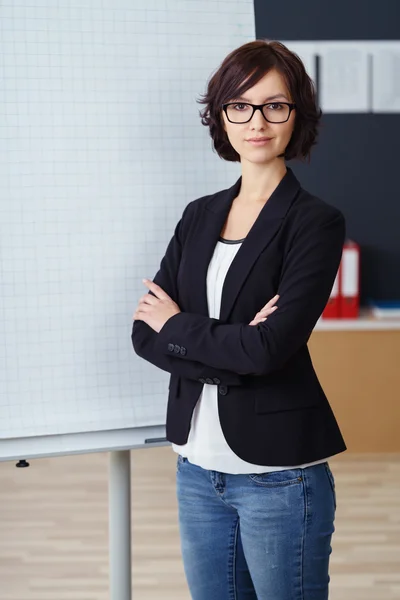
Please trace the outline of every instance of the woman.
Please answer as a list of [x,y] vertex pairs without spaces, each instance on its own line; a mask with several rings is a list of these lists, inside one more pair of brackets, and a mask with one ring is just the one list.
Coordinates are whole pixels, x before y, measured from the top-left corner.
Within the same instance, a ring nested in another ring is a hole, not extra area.
[[241,176],[231,188],[193,200],[186,206],[153,282],[144,280],[149,291],[140,300],[134,316],[132,339],[136,354],[171,373],[167,414],[167,436],[177,454],[177,491],[182,552],[187,580],[193,600],[320,600],[328,598],[330,546],[336,507],[334,480],[327,459],[347,449],[327,399],[315,374],[306,343],[328,300],[340,261],[346,226],[341,212],[303,189],[285,160],[308,157],[316,138],[321,113],[317,107],[313,85],[298,57],[278,42],[256,40],[230,52],[209,82],[203,101],[202,123],[209,127],[214,146],[221,159],[241,162]]

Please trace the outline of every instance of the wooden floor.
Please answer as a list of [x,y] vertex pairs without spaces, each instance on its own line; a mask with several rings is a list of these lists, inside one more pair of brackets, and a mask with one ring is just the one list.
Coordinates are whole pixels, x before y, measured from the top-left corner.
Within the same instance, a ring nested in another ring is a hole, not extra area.
[[[90,454],[32,461],[28,469],[16,469],[14,463],[0,463],[0,600],[108,600],[108,454]],[[387,600],[400,599],[400,455],[353,455],[347,452],[329,462],[336,478],[338,505],[332,547],[330,600]],[[135,600],[190,600],[181,563],[175,491],[175,455],[170,447],[135,450],[132,455],[133,499],[133,587]]]

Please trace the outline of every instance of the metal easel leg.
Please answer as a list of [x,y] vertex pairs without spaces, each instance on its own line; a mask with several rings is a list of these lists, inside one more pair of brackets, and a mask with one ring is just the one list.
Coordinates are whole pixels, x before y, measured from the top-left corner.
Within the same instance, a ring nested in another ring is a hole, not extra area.
[[110,452],[109,469],[109,566],[110,600],[132,600],[131,537],[131,491],[130,450]]

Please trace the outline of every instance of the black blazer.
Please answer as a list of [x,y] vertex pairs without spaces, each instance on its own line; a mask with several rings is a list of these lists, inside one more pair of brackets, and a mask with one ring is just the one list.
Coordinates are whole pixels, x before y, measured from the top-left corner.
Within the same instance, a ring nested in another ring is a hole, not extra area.
[[[158,334],[142,321],[133,321],[132,345],[138,355],[171,374],[168,399],[166,431],[168,441],[183,445],[187,440],[193,411],[205,383],[217,385],[220,423],[228,445],[243,460],[264,466],[293,466],[329,457],[345,450],[346,446],[331,408],[314,370],[307,346],[307,341],[328,300],[340,262],[345,235],[345,219],[340,211],[302,189],[293,171],[289,169],[264,206],[233,260],[224,282],[219,320],[208,317],[206,278],[208,265],[233,201],[240,191],[241,177],[231,188],[194,200],[187,205],[171,239],[154,280],[179,306],[182,312],[169,318]],[[254,326],[247,325],[255,315],[275,294],[279,294],[278,309],[261,324]]]

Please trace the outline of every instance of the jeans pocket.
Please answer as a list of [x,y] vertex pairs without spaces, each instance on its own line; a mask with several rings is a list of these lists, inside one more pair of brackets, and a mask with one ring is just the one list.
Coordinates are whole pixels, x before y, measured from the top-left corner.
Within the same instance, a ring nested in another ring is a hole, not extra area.
[[336,497],[336,491],[335,480],[332,472],[328,463],[329,462],[325,462],[324,465],[325,465],[325,469],[331,488],[333,496],[335,511],[337,506]]
[[176,470],[177,474],[179,472],[182,465],[186,460],[187,462],[187,458],[183,457],[182,455],[178,454],[176,465]]
[[276,471],[270,472],[249,474],[248,476],[251,481],[256,484],[265,487],[277,487],[288,486],[298,484],[302,481],[302,469],[288,469],[286,470]]

